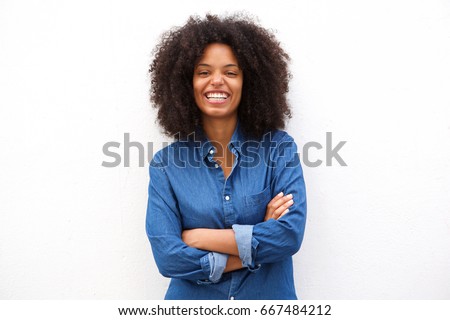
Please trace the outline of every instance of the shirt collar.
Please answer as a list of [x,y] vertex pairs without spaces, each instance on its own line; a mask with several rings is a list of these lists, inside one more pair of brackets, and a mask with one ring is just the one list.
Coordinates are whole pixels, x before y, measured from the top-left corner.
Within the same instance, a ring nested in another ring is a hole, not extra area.
[[[198,127],[196,131],[196,136],[201,143],[200,147],[200,151],[202,158],[206,157],[213,154],[215,152],[215,148],[209,140],[201,127]],[[237,124],[229,143],[229,147],[231,151],[236,150],[239,154],[241,151],[241,146],[244,141],[245,137],[242,131],[242,129],[238,120]],[[212,149],[213,153],[210,153]]]

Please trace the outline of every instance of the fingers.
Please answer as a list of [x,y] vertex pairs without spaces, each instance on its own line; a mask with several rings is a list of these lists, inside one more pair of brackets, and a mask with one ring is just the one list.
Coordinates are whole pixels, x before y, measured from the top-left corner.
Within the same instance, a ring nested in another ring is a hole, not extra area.
[[268,204],[267,206],[268,208],[272,208],[277,201],[283,198],[283,192],[281,192],[275,196]]
[[286,202],[281,203],[277,209],[272,213],[272,218],[276,220],[280,218],[289,212],[289,207],[291,207],[292,206],[294,202],[292,198],[292,194],[287,196],[282,199]]
[[273,209],[275,210],[282,206],[287,202],[293,198],[293,196],[292,194],[288,194],[288,195],[281,197],[274,202]]
[[294,202],[292,194],[287,194],[289,195],[284,196],[282,192],[278,194],[271,200],[267,206],[265,221],[272,218],[274,219],[278,219],[289,212],[288,208],[292,206]]

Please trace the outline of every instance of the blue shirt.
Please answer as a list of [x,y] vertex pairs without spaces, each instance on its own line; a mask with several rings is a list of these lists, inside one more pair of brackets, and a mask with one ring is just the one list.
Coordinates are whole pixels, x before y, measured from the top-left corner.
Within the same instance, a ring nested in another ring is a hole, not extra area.
[[[295,142],[286,132],[278,130],[267,133],[258,141],[246,139],[238,123],[228,147],[236,157],[229,177],[225,179],[222,169],[213,159],[215,149],[201,129],[184,141],[175,142],[156,153],[150,164],[149,194],[146,221],[146,230],[159,271],[163,276],[172,278],[165,299],[297,299],[294,283],[292,257],[299,249],[303,238],[306,218],[306,199],[303,175]],[[181,239],[182,230],[195,228],[233,229],[244,269],[223,273],[228,256],[217,252],[208,252],[187,246]],[[267,203],[280,192],[293,195],[294,204],[289,208],[289,212],[279,219],[264,221]]]

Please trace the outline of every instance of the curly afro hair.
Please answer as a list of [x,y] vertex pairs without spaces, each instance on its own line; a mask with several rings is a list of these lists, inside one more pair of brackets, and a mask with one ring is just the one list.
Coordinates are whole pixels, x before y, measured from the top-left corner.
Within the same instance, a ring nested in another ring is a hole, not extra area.
[[159,43],[154,50],[154,59],[150,66],[151,86],[151,101],[158,110],[157,120],[168,136],[176,135],[178,139],[186,137],[196,130],[197,126],[201,125],[201,113],[195,102],[193,88],[193,78],[195,65],[201,57],[206,46],[212,43],[222,43],[230,46],[234,53],[242,70],[244,77],[241,100],[238,109],[238,117],[243,131],[250,137],[258,138],[268,131],[284,128],[286,119],[291,117],[291,112],[286,97],[289,88],[288,84],[291,77],[288,68],[289,56],[282,48],[271,32],[257,24],[252,18],[241,14],[221,18],[215,15],[208,15],[203,19],[192,15],[184,26],[171,29],[163,34]]

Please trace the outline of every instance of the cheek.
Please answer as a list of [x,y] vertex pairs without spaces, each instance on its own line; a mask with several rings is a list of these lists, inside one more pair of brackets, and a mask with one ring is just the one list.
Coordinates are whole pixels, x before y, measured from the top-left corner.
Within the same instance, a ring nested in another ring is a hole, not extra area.
[[204,87],[204,83],[203,85],[202,81],[197,80],[196,82],[194,79],[193,86],[194,94],[197,95],[201,95]]

